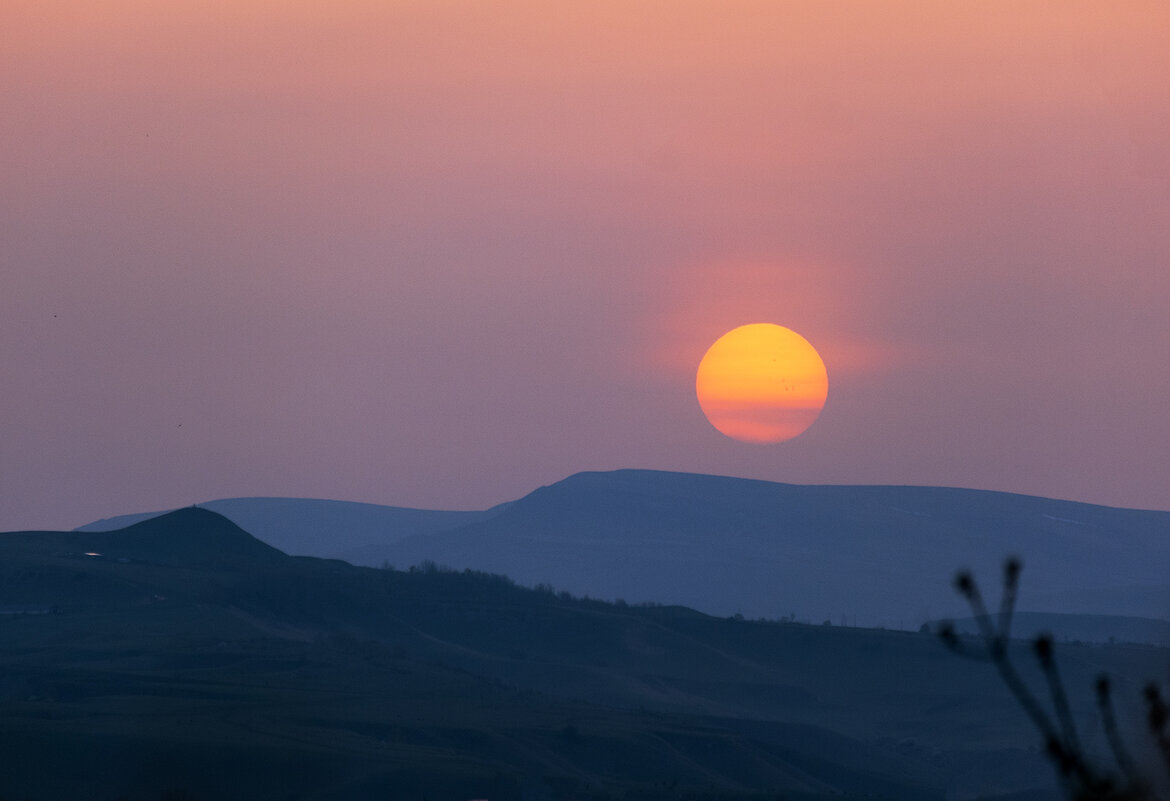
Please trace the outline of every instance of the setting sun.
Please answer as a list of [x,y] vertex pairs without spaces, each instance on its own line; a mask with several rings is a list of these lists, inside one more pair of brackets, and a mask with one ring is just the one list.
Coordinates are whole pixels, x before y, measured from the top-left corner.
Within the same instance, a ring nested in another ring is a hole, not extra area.
[[707,351],[699,365],[696,377],[696,393],[702,410],[711,424],[726,436],[749,443],[776,443],[794,438],[810,427],[820,414],[827,398],[828,380],[824,362],[810,343],[792,330],[775,324],[762,323],[741,326],[720,337]]

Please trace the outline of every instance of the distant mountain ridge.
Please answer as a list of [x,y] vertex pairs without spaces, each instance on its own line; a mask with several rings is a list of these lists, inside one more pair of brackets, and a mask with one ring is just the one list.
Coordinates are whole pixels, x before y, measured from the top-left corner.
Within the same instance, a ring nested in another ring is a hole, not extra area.
[[[295,517],[294,509],[336,502],[265,499],[218,501],[204,505],[225,514],[264,541],[289,552],[346,559],[359,564],[409,566],[427,562],[504,574],[526,585],[542,584],[598,598],[680,604],[714,614],[915,628],[928,619],[968,614],[949,586],[956,568],[970,567],[993,594],[1003,557],[1017,553],[1026,564],[1019,608],[1029,611],[1170,618],[1170,512],[1121,509],[999,492],[931,487],[869,486],[804,486],[726,477],[639,470],[580,473],[485,512],[440,512],[359,505],[368,516],[347,515],[348,505],[335,505],[332,518]],[[123,517],[104,522],[114,528]]]

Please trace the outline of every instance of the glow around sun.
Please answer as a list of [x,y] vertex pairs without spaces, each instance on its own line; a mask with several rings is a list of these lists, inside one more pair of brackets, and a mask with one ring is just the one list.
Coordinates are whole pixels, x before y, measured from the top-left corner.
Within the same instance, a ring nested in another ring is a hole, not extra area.
[[827,398],[828,380],[825,364],[813,346],[796,332],[776,324],[760,323],[735,328],[718,339],[707,351],[699,365],[696,377],[696,393],[702,410],[711,424],[726,436],[749,443],[776,443],[794,438],[810,427],[820,414]]

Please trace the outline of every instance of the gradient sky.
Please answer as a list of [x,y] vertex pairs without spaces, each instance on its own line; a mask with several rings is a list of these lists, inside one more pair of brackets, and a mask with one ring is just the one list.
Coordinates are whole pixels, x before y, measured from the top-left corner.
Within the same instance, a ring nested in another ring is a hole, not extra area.
[[[306,496],[444,509],[488,507],[580,471],[640,466],[807,483],[940,484],[1022,492],[1115,505],[1170,509],[1170,6],[1163,2],[714,2],[606,0],[577,3],[314,0],[4,1],[0,23],[0,529],[73,527],[98,517],[244,495]],[[706,422],[694,396],[694,370],[707,347],[731,327],[772,321],[800,332],[822,353],[831,378],[827,407],[811,430],[790,443],[760,447],[725,439]]]

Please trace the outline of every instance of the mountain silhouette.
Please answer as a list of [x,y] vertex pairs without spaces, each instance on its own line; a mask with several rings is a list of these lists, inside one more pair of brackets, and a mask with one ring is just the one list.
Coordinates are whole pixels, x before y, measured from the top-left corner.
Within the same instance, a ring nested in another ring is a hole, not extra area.
[[1170,562],[1170,513],[1119,509],[1005,493],[945,488],[880,486],[804,486],[712,476],[629,470],[578,474],[527,495],[487,519],[451,530],[404,538],[383,548],[384,559],[406,566],[427,559],[451,566],[504,573],[524,583],[546,582],[569,591],[603,598],[678,603],[710,613],[775,618],[791,615],[818,622],[822,619],[909,628],[932,618],[966,612],[948,588],[956,567],[969,567],[995,581],[1004,556],[1021,555],[1029,573],[1019,604],[1027,610],[1170,617],[1170,584],[1162,567]]
[[1021,555],[1028,571],[1019,605],[1027,611],[1170,618],[1170,584],[1162,567],[1170,562],[1170,513],[1122,509],[999,492],[930,487],[874,486],[806,486],[726,477],[642,470],[579,473],[487,511],[468,513],[389,509],[383,513],[335,505],[328,520],[319,516],[296,531],[297,544],[287,548],[289,519],[308,502],[289,499],[219,501],[208,505],[234,505],[235,521],[249,515],[251,532],[288,552],[347,559],[358,564],[411,566],[428,562],[507,575],[525,585],[545,584],[590,597],[682,604],[711,614],[839,622],[912,629],[933,618],[963,616],[967,610],[948,588],[953,572],[961,566],[994,579],[1005,555]]
[[98,553],[109,559],[125,559],[162,565],[192,567],[229,567],[235,569],[251,565],[273,564],[288,557],[280,551],[254,537],[222,514],[196,507],[189,507],[164,514],[112,532],[74,532],[69,541],[81,552]]
[[[349,799],[448,797],[567,801],[571,798],[746,801],[763,797],[940,799],[944,796],[1051,800],[1051,776],[1029,724],[988,664],[954,658],[930,634],[711,617],[679,606],[613,604],[518,586],[503,576],[426,566],[406,571],[356,567],[340,561],[282,555],[216,513],[191,507],[110,532],[20,532],[1,535],[0,747],[7,756],[2,791],[17,798],[108,797],[306,798]],[[589,476],[532,494],[531,502],[512,505],[530,518],[594,520],[591,503],[612,496],[615,478],[628,507],[614,499],[605,506],[614,523],[647,515],[646,478],[668,510],[686,498],[704,508],[707,480],[636,476]],[[1165,668],[1163,648],[1061,644],[1057,646],[1075,717],[1090,728],[1097,716],[1090,687],[1103,669],[1129,689]],[[726,500],[743,503],[743,486],[721,483]]]
[[[213,511],[225,516],[265,542],[288,554],[342,559],[358,565],[380,566],[383,559],[382,548],[386,543],[409,536],[451,529],[489,517],[498,510],[464,512],[415,509],[330,500],[260,497],[247,497],[216,500],[199,504],[200,508]],[[122,515],[93,522],[75,529],[79,531],[105,531],[123,528],[159,516],[163,511]]]

